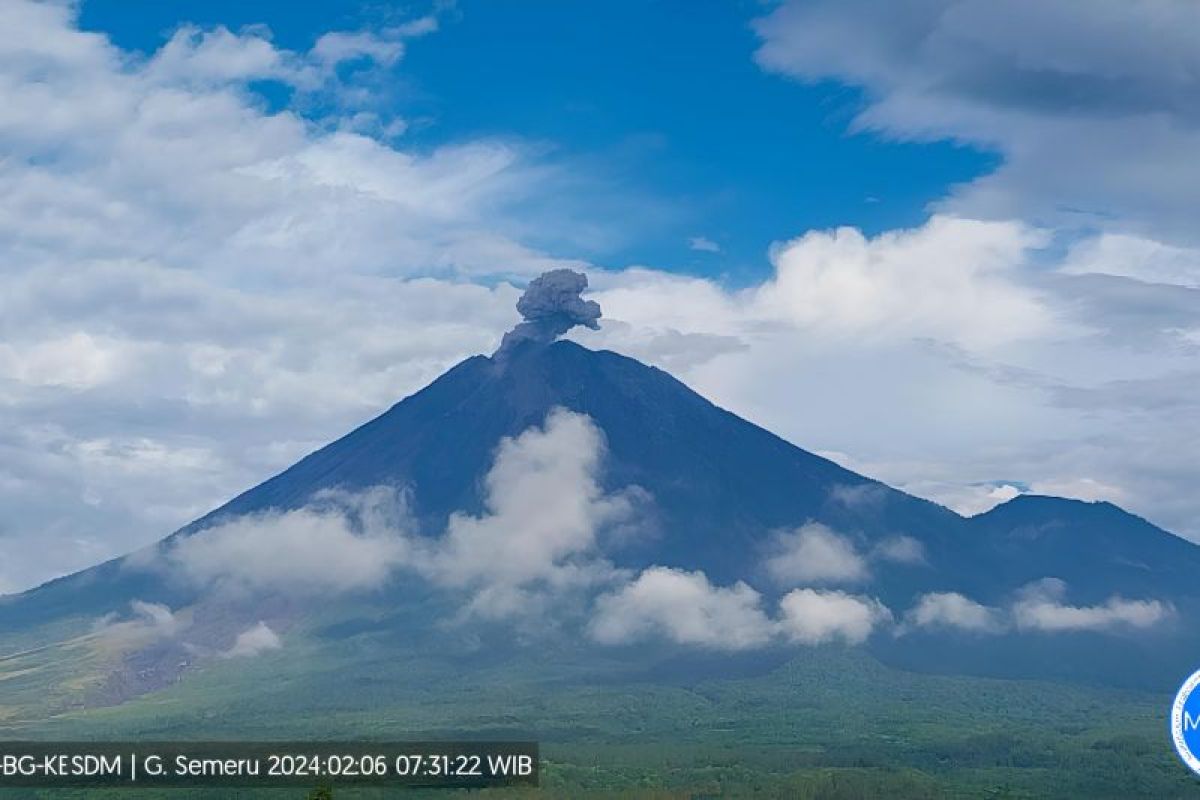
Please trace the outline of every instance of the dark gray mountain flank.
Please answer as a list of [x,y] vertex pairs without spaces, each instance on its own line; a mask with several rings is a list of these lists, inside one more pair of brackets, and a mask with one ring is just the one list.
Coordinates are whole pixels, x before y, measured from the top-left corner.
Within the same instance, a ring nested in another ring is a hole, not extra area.
[[[216,523],[246,514],[302,508],[324,489],[359,490],[382,485],[406,488],[419,533],[435,537],[453,513],[480,513],[484,501],[483,482],[501,442],[543,422],[552,409],[563,408],[588,416],[603,433],[606,449],[601,480],[606,491],[637,485],[650,497],[640,534],[611,544],[604,556],[633,572],[655,565],[703,571],[716,586],[747,580],[773,601],[782,591],[763,573],[763,558],[779,532],[819,521],[866,554],[901,538],[913,543],[918,557],[872,564],[870,582],[849,588],[878,598],[899,616],[926,592],[956,592],[989,607],[1003,607],[1027,584],[1049,578],[1066,584],[1071,604],[1099,604],[1114,596],[1160,601],[1177,614],[1155,630],[975,637],[958,630],[875,636],[871,645],[883,657],[912,668],[1022,675],[1075,675],[1097,680],[1161,682],[1186,667],[1197,638],[1185,615],[1197,604],[1200,548],[1112,505],[1023,496],[970,520],[807,452],[707,401],[668,373],[612,352],[591,350],[554,337],[574,324],[594,325],[600,309],[578,298],[587,280],[567,270],[546,275],[523,310],[533,333],[510,336],[495,357],[472,356],[376,418],[169,537],[201,536]],[[59,619],[119,612],[135,599],[177,607],[195,601],[194,590],[118,559],[0,602],[0,631],[28,630]]]

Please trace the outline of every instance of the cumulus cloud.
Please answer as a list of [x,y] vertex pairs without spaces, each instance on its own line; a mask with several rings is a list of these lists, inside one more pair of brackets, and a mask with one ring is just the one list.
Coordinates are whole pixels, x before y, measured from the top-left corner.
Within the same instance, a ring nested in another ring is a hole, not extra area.
[[905,624],[898,632],[903,633],[914,628],[951,628],[980,633],[998,633],[1006,631],[1056,633],[1147,628],[1162,622],[1174,612],[1170,605],[1157,600],[1128,600],[1115,595],[1102,604],[1090,606],[1074,606],[1064,603],[1068,586],[1057,578],[1045,578],[1020,588],[1011,603],[1003,608],[985,606],[957,592],[936,592],[922,595],[905,616]]
[[[955,454],[849,447],[852,429],[830,447],[881,466],[878,476],[972,513],[993,502],[968,488],[1010,480],[1060,482],[1084,476],[1120,490],[1138,512],[1196,539],[1195,510],[1184,512],[1179,500],[1198,477],[1193,469],[1163,470],[1157,460],[1183,425],[1177,415],[1140,410],[1156,399],[1187,405],[1187,393],[1162,388],[1160,381],[1187,370],[1196,353],[1195,291],[1200,244],[1193,221],[1200,183],[1193,154],[1200,145],[1192,98],[1197,90],[1196,49],[1189,44],[1200,30],[1198,7],[1186,0],[1152,3],[1018,2],[999,7],[971,0],[910,0],[882,5],[861,0],[796,0],[778,4],[754,23],[762,44],[755,57],[763,68],[805,81],[839,81],[865,90],[853,128],[905,140],[953,140],[999,154],[997,168],[953,189],[934,207],[941,213],[971,220],[1034,224],[1028,254],[1041,268],[988,270],[966,282],[1008,303],[1021,321],[1008,327],[1004,314],[954,322],[949,308],[973,306],[967,292],[932,273],[921,278],[930,294],[947,300],[943,315],[914,305],[885,312],[898,334],[922,327],[929,337],[965,346],[990,369],[991,401],[982,400],[983,387],[935,378],[942,385],[936,393],[900,388],[890,408],[939,405],[939,397],[956,397],[955,410],[943,409],[941,436],[957,414],[975,417],[973,429],[1022,430],[1020,445],[978,442]],[[890,299],[889,278],[859,267],[847,273],[846,298],[865,299],[863,319],[881,306],[872,289]],[[816,277],[818,290],[806,315],[843,325],[835,298],[821,291],[821,272],[810,268],[801,273],[800,292]],[[1085,424],[1059,408],[1081,393],[1108,396],[1106,413]],[[892,348],[897,370],[914,376],[926,365],[916,352]],[[962,279],[970,270],[957,255],[942,262]],[[1021,346],[1001,340],[1024,329],[1038,331]],[[842,398],[854,394],[854,381],[843,376]],[[610,317],[621,311],[605,300]],[[825,366],[809,358],[810,371]]]
[[563,268],[546,272],[531,281],[517,303],[517,309],[525,321],[519,324],[505,335],[500,348],[500,353],[522,341],[551,342],[577,325],[598,330],[601,307],[595,300],[584,300],[580,294],[589,287],[586,274]]
[[791,591],[780,600],[779,629],[789,641],[809,645],[816,645],[838,640],[851,644],[860,644],[866,640],[877,626],[891,621],[893,615],[879,600],[834,590],[826,591],[805,588]]
[[165,605],[138,600],[133,600],[130,604],[131,615],[124,618],[114,614],[104,617],[95,624],[92,632],[105,642],[122,647],[134,647],[143,646],[157,640],[175,637],[187,626],[187,622]]
[[997,632],[1003,628],[1005,623],[1000,610],[985,606],[955,592],[935,592],[923,595],[905,617],[906,623],[911,626],[926,628],[946,627],[978,632]]
[[742,581],[729,587],[713,586],[705,574],[658,566],[644,570],[634,581],[597,599],[589,628],[590,637],[603,644],[618,644],[658,637],[675,643],[719,650],[734,651],[765,646],[780,639],[794,644],[817,645],[839,640],[855,645],[864,642],[876,627],[891,620],[891,613],[878,600],[837,591],[798,589],[788,593],[780,600],[778,618],[771,618],[762,607],[762,595]]
[[[1013,283],[1017,295],[1040,306],[1041,333],[1029,337],[1003,319],[958,338],[948,318],[885,316],[832,321],[830,311],[785,315],[762,297],[774,291],[771,282],[741,290],[724,290],[708,281],[641,270],[592,276],[608,322],[603,331],[573,333],[582,344],[619,349],[665,367],[671,354],[655,346],[667,330],[740,340],[742,349],[710,348],[708,357],[675,367],[680,378],[718,403],[792,441],[862,473],[973,515],[1036,485],[1067,487],[1083,478],[1117,491],[1107,497],[1175,532],[1196,538],[1195,464],[1186,464],[1173,440],[1200,429],[1200,407],[1185,387],[1197,349],[1181,332],[1200,329],[1194,299],[1175,297],[1187,288],[1143,285],[1149,294],[1107,293],[1107,281],[1133,281],[1113,277],[1085,286],[1045,280],[1057,255],[1024,250],[1015,239],[1010,245],[1015,263],[992,274]],[[917,238],[949,236],[945,250],[935,244],[910,266],[918,270],[955,250],[952,239],[974,229],[929,224]],[[988,303],[989,292],[981,288],[974,301],[967,292],[957,304]],[[984,241],[997,233],[985,224],[978,229]],[[887,409],[887,434],[881,433],[880,409]],[[934,268],[951,270],[956,257]],[[1021,224],[1008,227],[1021,239]]]
[[1045,232],[1015,223],[981,221],[937,215],[919,229],[888,232],[870,240],[854,228],[812,232],[774,247],[775,278],[757,290],[755,299],[764,313],[773,314],[801,325],[866,336],[892,335],[929,336],[976,345],[992,345],[1007,341],[1036,338],[1057,326],[1039,293],[1024,282],[1019,269],[1031,252],[1049,243]]
[[483,480],[483,514],[452,514],[443,533],[436,537],[414,536],[404,491],[387,486],[356,492],[325,490],[302,508],[248,515],[226,520],[169,543],[161,553],[152,550],[135,559],[135,568],[166,568],[194,582],[225,590],[305,595],[368,591],[381,587],[400,570],[462,594],[465,615],[492,618],[535,616],[551,602],[616,579],[620,573],[599,553],[598,536],[611,526],[632,524],[649,497],[637,487],[606,494],[598,483],[605,450],[603,435],[588,416],[554,408],[543,422],[499,444],[492,465]]
[[554,408],[543,423],[501,443],[491,469],[484,480],[485,512],[478,516],[455,514],[450,518],[446,532],[435,547],[418,553],[418,568],[441,585],[470,590],[472,598],[466,610],[482,616],[503,617],[536,611],[542,602],[563,592],[604,582],[614,575],[614,568],[598,553],[598,535],[605,527],[630,522],[647,497],[635,488],[607,495],[598,484],[605,449],[603,434],[588,416]]
[[[289,51],[256,30],[182,29],[159,51],[139,56],[77,26],[74,4],[2,3],[4,79],[0,83],[0,263],[0,400],[7,422],[0,431],[1,588],[17,590],[147,544],[281,468],[428,381],[465,355],[495,350],[519,292],[508,283],[568,264],[527,244],[529,201],[554,193],[555,203],[537,205],[540,230],[554,230],[566,252],[585,239],[561,203],[564,174],[537,162],[517,140],[478,140],[426,150],[405,148],[382,133],[404,129],[355,85],[340,85],[348,58],[395,68],[408,38],[437,28],[432,18],[392,31],[336,31],[310,51]],[[994,486],[1067,486],[1085,477],[1157,524],[1200,538],[1196,484],[1200,410],[1191,388],[1200,338],[1193,225],[1195,125],[1178,123],[1191,72],[1161,66],[1190,63],[1178,44],[1192,31],[1180,4],[1130,4],[1098,14],[1069,12],[1066,37],[1058,4],[1024,4],[1010,14],[1023,24],[987,23],[984,4],[946,1],[929,4],[784,3],[761,24],[760,64],[802,78],[836,78],[869,88],[864,125],[894,135],[982,141],[1005,155],[1000,170],[952,198],[930,223],[873,237],[851,230],[820,231],[780,244],[770,255],[776,276],[743,288],[647,268],[590,274],[609,321],[601,332],[577,325],[568,335],[662,365],[722,405],[804,446],[963,511],[981,510]],[[276,113],[265,110],[249,82],[265,77],[293,84],[302,102]],[[1047,92],[1011,91],[1022,81],[1065,92],[1072,102],[1015,103]],[[995,59],[1007,81],[981,86],[981,61]],[[1162,37],[1148,35],[1156,14],[1176,15]],[[1149,42],[1152,51],[1114,59],[1110,50]],[[1080,90],[1106,81],[1126,88],[1117,93]],[[1080,220],[1101,232],[1052,230]],[[1094,106],[1119,95],[1125,108]],[[1132,100],[1158,110],[1133,114]],[[1079,118],[1083,98],[1096,114]]]
[[1059,579],[1047,578],[1023,588],[1012,608],[1014,623],[1018,629],[1051,632],[1151,627],[1165,619],[1172,612],[1169,606],[1157,600],[1128,600],[1115,596],[1098,606],[1072,606],[1062,602],[1066,593],[1066,584]]
[[[145,56],[122,50],[103,35],[78,29],[78,4],[13,1],[0,6],[0,29],[21,33],[0,38],[0,146],[6,154],[0,169],[0,274],[0,398],[7,420],[0,438],[0,505],[6,507],[0,585],[21,589],[145,545],[203,513],[432,379],[462,357],[495,349],[517,292],[507,283],[472,284],[463,275],[529,276],[561,263],[517,241],[512,206],[560,180],[552,169],[536,169],[518,141],[477,140],[422,151],[406,150],[360,128],[364,118],[395,127],[360,81],[402,59],[404,41],[437,28],[433,18],[373,31],[333,32],[308,52],[283,49],[263,30],[183,27]],[[253,92],[259,80],[283,81],[295,87],[290,107],[271,111]],[[149,452],[160,454],[157,470],[140,469]],[[332,68],[354,58],[353,70]]]
[[601,596],[596,602],[589,630],[591,637],[602,644],[618,644],[660,635],[675,643],[729,651],[760,647],[768,643],[774,633],[774,624],[761,608],[761,595],[742,581],[730,587],[713,586],[702,572],[692,572],[664,567],[653,567],[642,572],[638,578],[615,592]]
[[765,560],[764,565],[768,573],[777,583],[792,586],[808,583],[838,583],[863,581],[868,575],[867,563],[849,539],[820,523],[809,523],[791,532],[779,534],[773,544],[772,551]]
[[222,655],[226,658],[232,658],[253,657],[269,651],[278,649],[282,647],[282,643],[279,637],[266,623],[259,621],[256,625],[240,633],[231,648]]
[[[593,347],[610,347],[677,370],[680,377],[718,403],[809,449],[823,453],[856,470],[967,513],[978,513],[1033,485],[1064,486],[1083,477],[1121,492],[1109,496],[1176,533],[1200,537],[1190,499],[1196,470],[1172,457],[1171,439],[1200,426],[1181,425],[1200,413],[1184,385],[1198,349],[1186,332],[1200,330],[1191,289],[1140,284],[1145,291],[1110,290],[1112,281],[1134,284],[1129,278],[1055,274],[1057,253],[1040,248],[1049,232],[1023,223],[997,223],[936,218],[919,228],[876,237],[859,236],[866,253],[834,243],[840,234],[821,230],[793,255],[804,263],[784,276],[780,254],[775,255],[777,278],[743,290],[726,290],[709,281],[645,270],[593,274],[596,291],[608,321],[603,331],[576,331],[572,336]],[[659,343],[670,330],[709,337],[707,353],[679,366]],[[934,272],[918,297],[889,289],[897,274]],[[1031,328],[1021,315],[990,315],[991,297],[1006,297],[1030,314]],[[841,306],[826,278],[854,277],[843,293],[854,299]],[[1078,414],[1081,402],[1101,413]],[[743,348],[718,347],[733,338]]]
[[406,506],[403,495],[392,489],[380,487],[361,493],[324,492],[314,499],[314,504],[296,510],[281,512],[274,511],[235,518],[169,543],[164,557],[170,567],[195,582],[217,584],[220,588],[293,594],[319,594],[374,589],[382,586],[397,566],[407,562],[410,551],[406,530]]

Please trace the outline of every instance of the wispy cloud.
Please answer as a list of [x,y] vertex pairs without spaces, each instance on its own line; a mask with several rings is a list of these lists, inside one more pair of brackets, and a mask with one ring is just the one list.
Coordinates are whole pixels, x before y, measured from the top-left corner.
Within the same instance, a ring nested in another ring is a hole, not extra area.
[[951,592],[935,592],[922,595],[915,606],[906,614],[906,622],[911,626],[922,628],[953,628],[970,631],[991,633],[1001,631],[1005,626],[1005,620],[1000,610],[988,607],[974,601],[959,593]]
[[1150,628],[1166,620],[1174,612],[1170,605],[1158,600],[1131,600],[1113,596],[1101,604],[1088,606],[1066,604],[1067,585],[1057,578],[1046,578],[1021,587],[1008,605],[1002,608],[985,606],[959,593],[951,592],[936,592],[922,595],[916,604],[905,616],[905,625],[899,632],[914,628],[949,628],[979,633],[1024,632],[1059,633]]
[[1166,619],[1171,610],[1169,606],[1157,600],[1127,600],[1117,596],[1112,597],[1102,604],[1091,606],[1076,606],[1063,603],[1067,587],[1061,580],[1048,578],[1023,588],[1012,608],[1014,623],[1018,629],[1053,633],[1058,632],[1120,628],[1148,628]]
[[721,247],[718,243],[704,236],[695,236],[688,239],[688,246],[692,251],[711,253],[721,253]]
[[188,621],[175,613],[167,605],[137,600],[133,600],[130,604],[131,614],[125,617],[113,614],[98,620],[94,626],[93,633],[106,642],[125,648],[141,647],[159,640],[173,638],[183,631],[188,625]]
[[278,635],[265,623],[260,621],[255,625],[238,634],[232,647],[222,655],[226,658],[247,658],[256,656],[282,647],[282,642]]
[[809,523],[793,531],[777,534],[764,564],[768,574],[780,585],[793,586],[814,583],[838,583],[859,582],[865,580],[869,573],[866,560],[848,538],[819,523]]

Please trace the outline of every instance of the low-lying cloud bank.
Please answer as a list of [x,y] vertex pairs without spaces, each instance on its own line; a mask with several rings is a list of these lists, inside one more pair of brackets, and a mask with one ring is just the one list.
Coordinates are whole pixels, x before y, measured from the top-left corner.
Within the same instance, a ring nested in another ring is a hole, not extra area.
[[378,487],[359,493],[329,491],[320,493],[309,506],[287,512],[270,512],[239,517],[170,544],[164,556],[170,567],[189,580],[204,584],[220,584],[220,588],[300,594],[339,592],[379,588],[390,576],[393,570],[408,559],[411,549],[406,533],[408,518],[403,494],[393,489]]
[[742,581],[730,587],[713,586],[704,573],[657,566],[646,569],[635,580],[597,600],[588,632],[592,639],[603,644],[625,644],[652,638],[664,638],[674,643],[727,651],[737,651],[760,647],[779,641],[812,645],[841,640],[852,645],[862,643],[878,624],[891,620],[891,614],[879,601],[838,591],[799,589],[789,592],[779,601],[778,613],[773,619],[763,609],[763,595]]
[[[1149,627],[1169,615],[1171,608],[1157,601],[1113,598],[1098,606],[1067,606],[1065,584],[1051,577],[1021,588],[1005,608],[987,607],[955,592],[923,594],[901,619],[869,592],[829,588],[829,584],[869,585],[874,567],[928,565],[920,541],[900,534],[868,546],[817,521],[775,534],[763,556],[762,571],[782,594],[775,602],[743,580],[728,586],[714,585],[705,573],[657,564],[634,574],[616,567],[601,550],[602,533],[617,526],[635,530],[649,496],[637,486],[606,493],[599,483],[605,451],[604,435],[588,416],[559,408],[551,411],[543,422],[501,442],[483,482],[484,506],[480,514],[453,514],[440,537],[417,536],[404,491],[380,486],[360,492],[322,491],[306,508],[231,519],[168,545],[153,565],[216,592],[325,596],[377,590],[393,580],[422,579],[460,600],[459,622],[470,618],[551,624],[579,623],[588,637],[599,644],[620,645],[652,640],[728,652],[780,645],[861,644],[882,628],[900,635],[913,630],[940,628],[978,633],[1075,631]],[[111,626],[128,635],[174,630],[171,610],[142,603],[133,609],[138,619]],[[253,655],[280,646],[278,636],[262,623],[241,633],[226,657]]]
[[1045,578],[1022,587],[1008,606],[1004,608],[986,606],[955,592],[928,593],[922,596],[906,616],[899,632],[920,628],[942,628],[989,634],[1011,631],[1054,633],[1149,628],[1165,620],[1175,612],[1171,605],[1157,600],[1129,600],[1114,595],[1100,605],[1076,606],[1064,603],[1068,586],[1057,578]]
[[609,527],[630,523],[648,495],[637,487],[606,494],[597,482],[605,447],[603,434],[587,416],[557,408],[539,425],[499,444],[492,467],[484,478],[484,511],[481,515],[453,514],[440,538],[416,536],[405,493],[393,487],[377,487],[360,492],[324,491],[302,509],[249,515],[223,522],[167,545],[165,550],[140,561],[134,566],[164,569],[191,582],[221,591],[266,592],[306,595],[378,590],[399,573],[414,574],[441,587],[464,592],[466,614],[497,618],[522,615],[567,592],[609,583],[620,574],[598,551],[598,535]]
[[1156,600],[1128,600],[1114,595],[1101,605],[1089,606],[1074,606],[1063,603],[1067,588],[1063,580],[1047,578],[1024,587],[1012,609],[1013,619],[1017,629],[1050,632],[1085,630],[1101,630],[1120,627],[1145,628],[1157,624],[1172,613],[1172,606]]

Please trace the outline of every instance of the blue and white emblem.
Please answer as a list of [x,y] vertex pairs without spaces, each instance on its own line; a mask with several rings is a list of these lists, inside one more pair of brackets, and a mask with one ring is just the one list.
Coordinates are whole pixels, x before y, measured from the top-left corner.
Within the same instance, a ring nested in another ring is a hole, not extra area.
[[1186,680],[1177,693],[1171,712],[1170,725],[1172,740],[1179,757],[1193,772],[1200,774],[1200,671],[1196,671]]

